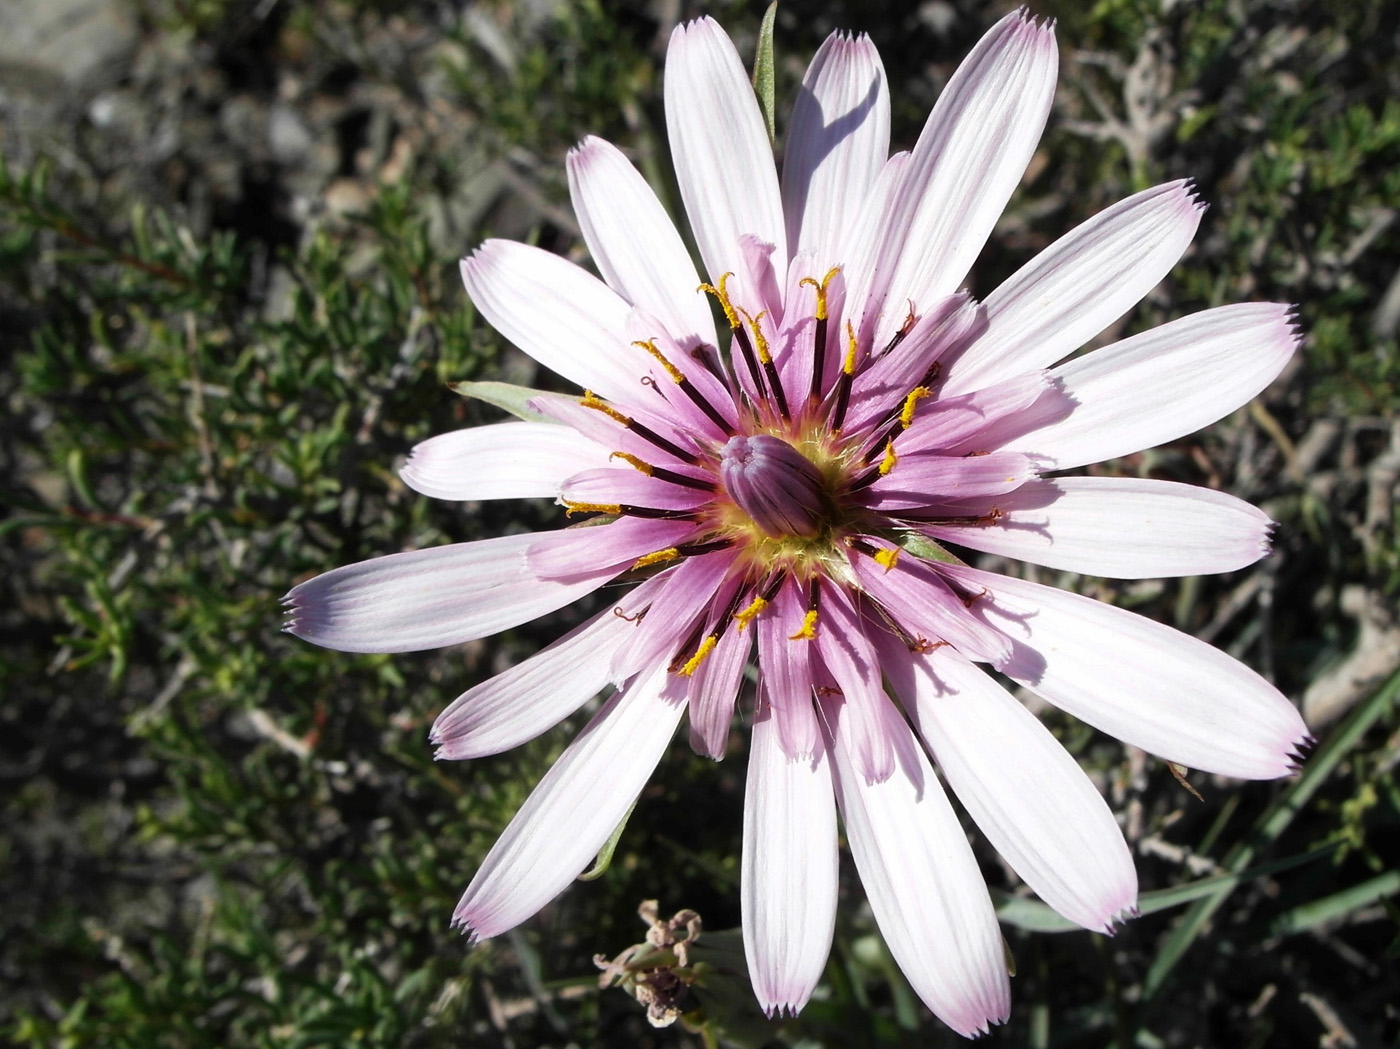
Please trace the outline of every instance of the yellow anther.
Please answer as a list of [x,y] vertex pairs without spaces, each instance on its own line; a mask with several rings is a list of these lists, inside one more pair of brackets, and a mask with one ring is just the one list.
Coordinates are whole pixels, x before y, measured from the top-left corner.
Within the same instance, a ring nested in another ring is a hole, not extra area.
[[732,272],[726,272],[719,278],[718,287],[703,282],[696,290],[714,295],[723,310],[731,330],[737,330],[741,327],[737,312],[730,301],[727,291],[727,281],[732,276]]
[[887,442],[882,461],[879,467],[879,475],[884,476],[889,474],[897,463],[898,457],[894,449],[894,443],[892,439]]
[[819,321],[828,319],[828,286],[833,277],[840,271],[840,267],[832,267],[820,282],[811,277],[805,277],[799,282],[799,286],[811,286],[816,289],[817,297],[815,319]]
[[912,423],[917,401],[929,396],[931,392],[928,387],[921,386],[913,389],[906,397],[900,416],[900,421],[902,429],[908,429]]
[[655,564],[668,562],[678,559],[681,555],[677,548],[673,547],[656,551],[645,555],[636,560],[632,567],[635,570]]
[[620,458],[631,465],[646,476],[651,476],[653,472],[653,466],[645,461],[636,456],[629,453],[619,451],[615,451],[610,455],[609,459]]
[[758,595],[750,605],[735,614],[733,618],[737,621],[738,625],[737,629],[741,631],[767,607],[770,602]]
[[596,513],[620,515],[622,511],[620,504],[601,504],[578,502],[563,500],[563,504],[566,508],[566,516],[571,516],[577,513]]
[[679,384],[685,381],[685,375],[663,355],[656,345],[654,340],[638,340],[631,344],[644,349],[658,361],[675,383]]
[[788,640],[810,640],[816,638],[816,629],[819,613],[817,609],[812,609],[806,612],[802,625],[798,632],[789,636]]
[[846,323],[847,341],[847,351],[843,365],[843,372],[847,375],[854,374],[858,345],[856,335],[849,319]]
[[878,563],[883,566],[886,572],[892,570],[895,566],[901,552],[900,547],[891,547],[877,552],[874,556],[874,560]]
[[585,390],[584,395],[580,402],[584,407],[599,411],[623,426],[629,426],[632,421],[629,417],[612,407],[588,390]]
[[760,362],[765,365],[769,364],[772,360],[768,342],[763,333],[760,323],[769,311],[763,311],[756,317],[751,317],[746,311],[742,311],[754,335],[755,349]]
[[699,667],[706,657],[710,654],[717,644],[717,636],[712,634],[704,639],[696,653],[678,672],[683,676],[691,676]]

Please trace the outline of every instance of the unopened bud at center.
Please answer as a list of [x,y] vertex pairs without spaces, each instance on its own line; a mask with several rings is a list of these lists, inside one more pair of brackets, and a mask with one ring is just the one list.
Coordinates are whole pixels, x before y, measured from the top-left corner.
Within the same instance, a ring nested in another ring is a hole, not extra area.
[[773,537],[792,536],[810,538],[820,534],[824,513],[823,480],[816,466],[786,441],[769,435],[734,436],[723,447],[720,466],[721,478],[727,493],[761,530]]

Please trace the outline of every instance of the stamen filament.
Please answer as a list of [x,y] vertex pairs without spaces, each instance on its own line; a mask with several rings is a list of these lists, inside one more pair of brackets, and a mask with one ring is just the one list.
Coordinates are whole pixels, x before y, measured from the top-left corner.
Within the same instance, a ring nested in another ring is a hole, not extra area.
[[907,316],[900,329],[895,333],[890,342],[881,353],[881,357],[891,352],[901,344],[917,323],[913,301],[909,299]]
[[883,458],[878,470],[880,476],[886,476],[890,473],[897,463],[898,457],[894,449],[894,444],[893,440],[889,440],[886,444]]
[[816,628],[819,617],[820,591],[820,578],[814,576],[810,582],[809,591],[808,610],[805,614],[803,622],[797,633],[789,636],[788,640],[813,640],[816,636]]
[[788,636],[788,640],[813,640],[816,636],[816,627],[819,616],[818,609],[810,609],[805,614],[803,622],[797,633]]
[[832,267],[820,282],[810,277],[805,277],[799,282],[800,286],[811,285],[816,289],[817,297],[815,312],[815,325],[813,363],[813,369],[808,398],[809,402],[816,403],[820,396],[823,377],[829,316],[827,292],[830,281],[840,271],[840,267]]
[[631,465],[646,476],[651,476],[655,469],[652,465],[632,454],[620,451],[616,451],[611,454],[609,458],[620,458]]
[[761,321],[769,312],[763,311],[756,317],[751,317],[745,312],[745,316],[751,326],[756,346],[756,352],[764,371],[768,386],[784,420],[790,419],[790,412],[777,370],[772,358],[768,342],[762,330]]
[[632,423],[631,419],[599,398],[589,390],[585,390],[584,395],[580,402],[583,407],[598,411],[625,427],[630,427]]
[[619,504],[600,504],[562,500],[566,510],[566,516],[572,516],[577,513],[596,513],[614,515],[622,515],[623,507]]
[[684,462],[694,464],[698,462],[698,456],[686,451],[647,427],[609,405],[590,391],[586,390],[580,402],[584,407],[599,411],[644,439]]
[[683,676],[691,677],[717,645],[718,637],[713,633],[705,637],[697,651],[681,668],[678,673]]
[[685,380],[685,375],[663,355],[656,345],[654,340],[636,340],[632,345],[646,350],[662,367],[676,384],[682,384]]
[[899,419],[901,428],[908,429],[912,423],[918,401],[930,396],[931,390],[925,386],[917,386],[906,397]]
[[718,287],[707,283],[700,284],[697,290],[714,296],[720,304],[731,330],[738,330],[741,326],[737,314],[729,298],[727,290],[727,281],[733,275],[732,271],[722,274],[719,279]]
[[738,625],[737,629],[741,631],[754,619],[768,607],[769,601],[761,596],[756,596],[748,606],[735,614],[734,618]]
[[632,566],[633,570],[647,567],[654,564],[670,562],[678,559],[682,556],[678,548],[672,547],[646,554],[637,559]]
[[[691,401],[726,435],[730,435],[734,432],[733,428],[720,413],[698,390],[685,374],[664,356],[657,347],[654,340],[638,340],[631,344],[644,349],[656,359]],[[691,354],[709,370],[710,364],[708,356],[699,347]]]
[[836,399],[830,426],[833,431],[839,431],[843,424],[848,405],[856,364],[858,342],[851,322],[847,321],[846,325],[848,346],[841,374],[838,380]]

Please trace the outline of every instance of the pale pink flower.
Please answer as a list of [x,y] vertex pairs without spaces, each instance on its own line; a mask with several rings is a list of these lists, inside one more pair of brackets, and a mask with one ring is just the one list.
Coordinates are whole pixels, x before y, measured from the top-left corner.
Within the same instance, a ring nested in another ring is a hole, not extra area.
[[1124,314],[1167,274],[1193,237],[1202,208],[1185,182],[1137,193],[1062,237],[980,302],[958,290],[1035,150],[1054,92],[1058,56],[1052,29],[1016,12],[987,33],[947,85],[912,152],[888,157],[889,97],[878,54],[867,38],[832,35],[814,57],[790,121],[781,181],[755,97],[730,39],[708,18],[677,28],[668,51],[664,99],[673,160],[696,244],[731,331],[722,353],[713,315],[683,241],[645,180],[613,145],[590,137],[568,156],[569,185],[584,237],[603,279],[532,246],[489,240],[461,264],[467,290],[485,319],[538,362],[590,392],[535,398],[542,417],[443,434],[416,447],[402,475],[416,491],[447,500],[554,496],[595,525],[397,554],[331,571],[291,591],[289,630],[315,643],[347,651],[404,652],[479,639],[559,608],[621,576],[641,583],[553,646],[458,698],[432,728],[440,758],[499,753],[545,731],[611,685],[617,688],[540,783],[485,860],[454,915],[477,938],[496,936],[534,915],[586,867],[634,802],[688,709],[692,746],[722,757],[748,664],[758,665],[743,833],[742,913],[750,977],[768,1012],[798,1011],[816,986],[830,947],[837,893],[837,811],[881,932],[918,995],[952,1028],[969,1036],[1008,1016],[1009,987],[997,917],[936,767],[990,841],[1042,900],[1084,928],[1107,931],[1135,909],[1134,863],[1110,808],[1049,731],[977,664],[993,668],[1081,720],[1174,763],[1228,776],[1269,779],[1293,772],[1309,737],[1291,703],[1252,670],[1197,640],[1109,604],[967,566],[941,553],[936,541],[1099,577],[1138,578],[1235,571],[1267,553],[1271,521],[1231,495],[1161,480],[1051,475],[1177,439],[1240,407],[1276,377],[1299,343],[1287,305],[1246,304],[1210,309],[1057,364]]

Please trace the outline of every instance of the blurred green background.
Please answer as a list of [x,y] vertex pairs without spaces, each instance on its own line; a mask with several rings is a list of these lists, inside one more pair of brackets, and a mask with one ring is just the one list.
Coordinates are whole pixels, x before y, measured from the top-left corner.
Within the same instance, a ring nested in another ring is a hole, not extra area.
[[[796,1022],[756,1021],[739,977],[717,979],[703,1016],[657,1031],[621,990],[599,991],[592,958],[641,940],[640,901],[697,910],[711,932],[736,926],[745,733],[718,766],[675,744],[639,804],[605,876],[577,886],[519,930],[474,950],[447,926],[454,903],[487,849],[577,724],[489,761],[433,764],[425,730],[453,696],[559,635],[586,607],[454,650],[390,657],[331,654],[281,634],[278,598],[299,579],[367,556],[561,523],[557,507],[516,502],[446,506],[408,492],[394,470],[416,440],[499,414],[448,392],[452,379],[550,380],[476,318],[456,278],[456,259],[488,234],[523,239],[585,261],[563,178],[563,152],[586,132],[620,143],[673,204],[659,93],[665,42],[677,19],[713,13],[752,55],[762,7],[742,2],[55,0],[0,8],[0,558],[0,1044],[37,1047],[702,1046],[724,1035],[746,1046],[958,1045],[909,992],[879,939],[847,859],[833,956],[818,997]],[[1298,781],[1243,785],[1192,773],[1197,802],[1161,763],[1045,712],[1123,817],[1150,912],[1115,936],[1034,931],[1046,918],[982,841],[976,843],[1017,964],[1012,1020],[987,1040],[1005,1046],[1383,1046],[1400,1044],[1400,788],[1397,486],[1400,482],[1400,5],[1374,0],[1065,0],[1031,5],[1059,22],[1061,85],[1042,149],[971,279],[982,294],[1059,234],[1137,188],[1189,175],[1212,206],[1178,270],[1105,339],[1226,301],[1294,301],[1308,342],[1261,400],[1206,431],[1107,468],[1219,487],[1262,505],[1280,523],[1274,557],[1230,577],[1125,583],[1039,573],[1040,578],[1136,609],[1222,645],[1296,697],[1323,745]],[[832,28],[869,32],[892,82],[895,148],[911,146],[939,88],[1004,3],[785,0],[777,16],[778,137],[806,61]]]

